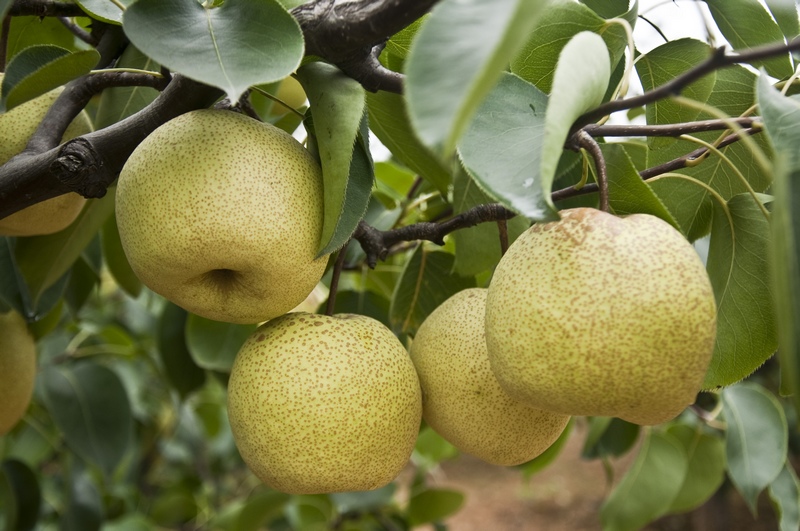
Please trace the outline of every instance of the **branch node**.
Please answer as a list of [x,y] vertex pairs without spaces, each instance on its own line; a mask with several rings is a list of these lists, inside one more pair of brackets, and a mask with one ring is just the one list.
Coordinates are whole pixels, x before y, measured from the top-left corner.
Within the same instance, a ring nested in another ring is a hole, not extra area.
[[80,137],[66,143],[60,150],[56,158],[50,165],[50,171],[60,182],[71,190],[87,198],[99,198],[105,196],[107,189],[107,184],[104,180],[97,178],[102,174],[98,172],[102,165],[99,161],[99,157],[91,143]]

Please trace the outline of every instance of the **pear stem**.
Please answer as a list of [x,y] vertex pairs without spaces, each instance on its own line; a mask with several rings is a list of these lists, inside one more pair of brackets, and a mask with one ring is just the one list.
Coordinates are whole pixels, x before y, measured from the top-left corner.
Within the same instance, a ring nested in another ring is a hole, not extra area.
[[330,286],[328,299],[326,305],[325,315],[329,316],[333,315],[336,297],[338,290],[339,280],[343,269],[346,250],[351,240],[348,240],[340,250],[337,255],[336,260],[334,264]]
[[599,209],[605,212],[609,212],[609,203],[608,186],[607,169],[604,157],[601,149],[599,145],[589,133],[582,129],[573,134],[567,146],[576,149],[581,148],[585,149],[592,157],[597,171],[597,182],[599,193]]
[[501,256],[504,256],[509,246],[509,240],[507,223],[507,219],[500,219],[496,222],[498,227],[500,244]]

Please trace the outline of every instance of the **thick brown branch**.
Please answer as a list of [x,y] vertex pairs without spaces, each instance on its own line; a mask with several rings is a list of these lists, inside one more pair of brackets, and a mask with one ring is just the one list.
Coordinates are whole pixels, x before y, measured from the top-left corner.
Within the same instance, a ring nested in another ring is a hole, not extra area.
[[220,90],[193,81],[181,76],[174,76],[164,92],[146,109],[105,129],[80,137],[41,153],[24,152],[0,168],[0,218],[33,204],[73,190],[87,197],[100,197],[104,195],[107,187],[113,182],[130,154],[143,139],[161,124],[188,111],[207,107],[222,95]]
[[319,56],[338,66],[347,74],[358,81],[369,91],[385,90],[398,93],[402,91],[402,75],[384,68],[377,60],[376,52],[387,39],[428,12],[438,0],[366,0],[343,2],[332,0],[318,0],[295,7],[291,13],[299,22],[304,34],[307,54]]
[[749,63],[793,51],[800,50],[800,37],[789,43],[777,43],[750,49],[734,55],[725,54],[725,48],[717,48],[707,60],[691,68],[668,82],[642,94],[631,98],[609,101],[586,113],[577,119],[573,127],[573,132],[606,116],[615,112],[641,106],[670,96],[679,94],[687,85],[718,69],[742,63]]
[[84,16],[87,14],[76,4],[71,2],[47,0],[15,0],[12,5],[8,14],[12,16],[63,17],[69,17]]

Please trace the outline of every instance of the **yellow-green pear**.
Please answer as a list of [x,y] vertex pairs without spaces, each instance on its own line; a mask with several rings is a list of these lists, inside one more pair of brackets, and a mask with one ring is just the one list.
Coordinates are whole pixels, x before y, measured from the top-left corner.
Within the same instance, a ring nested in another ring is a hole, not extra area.
[[637,214],[621,218],[592,208],[578,208],[561,212],[561,221],[536,224],[515,241],[498,265],[488,289],[485,324],[488,353],[492,369],[503,388],[516,399],[531,406],[572,415],[615,416],[637,424],[652,425],[672,419],[693,402],[700,389],[714,349],[716,329],[716,307],[713,291],[703,263],[687,240],[669,224],[651,215]]
[[245,463],[267,485],[286,493],[301,494],[370,490],[384,486],[395,478],[407,462],[414,447],[421,420],[421,396],[418,378],[408,353],[392,332],[379,322],[368,317],[349,314],[330,316],[302,313],[291,313],[265,323],[244,343],[235,360],[228,384],[228,415],[236,444]]
[[434,430],[458,449],[493,464],[509,466],[525,462],[539,455],[555,441],[564,429],[570,416],[532,408],[510,398],[500,386],[490,368],[485,339],[484,322],[487,289],[473,288],[456,293],[434,310],[421,325],[411,345],[410,354],[419,376],[423,399],[423,417]]
[[[301,84],[294,77],[290,76],[282,81],[279,86],[275,95],[276,97],[294,109],[298,109],[306,103],[307,97]],[[290,111],[278,102],[273,107],[273,113],[280,114]]]
[[9,432],[23,416],[28,407],[32,397],[36,372],[36,361],[35,342],[28,330],[24,319],[14,311],[0,315],[0,436]]
[[[83,197],[75,193],[67,193],[33,205],[0,220],[0,235],[17,236],[29,236],[55,233],[64,229],[74,221],[80,212],[85,202]],[[59,88],[16,107],[0,115],[0,166],[23,150],[48,110],[63,89]],[[93,131],[87,113],[81,112],[69,126],[61,140],[66,141]],[[4,75],[0,72],[0,84]]]
[[178,117],[159,127],[135,149],[120,174],[116,195],[116,215],[123,247],[132,268],[146,286],[187,310],[210,319],[238,323],[259,323],[283,314],[300,304],[318,283],[325,269],[327,257],[316,258],[323,220],[323,197],[321,169],[313,157],[291,136],[275,127],[227,110],[198,110]]

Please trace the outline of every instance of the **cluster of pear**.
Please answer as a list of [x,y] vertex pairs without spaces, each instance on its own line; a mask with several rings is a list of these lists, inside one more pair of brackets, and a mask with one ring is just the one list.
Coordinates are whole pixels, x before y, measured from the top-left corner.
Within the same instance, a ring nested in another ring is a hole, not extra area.
[[[0,236],[29,236],[49,234],[63,230],[75,220],[85,203],[85,199],[76,193],[68,193],[31,206],[0,220]],[[0,165],[4,164],[14,156],[22,151],[49,109],[63,89],[59,88],[20,105],[0,115]],[[92,127],[88,115],[82,111],[69,126],[61,140],[65,141],[92,132]],[[0,72],[0,84],[4,76]]]
[[[0,315],[0,435],[7,433],[23,416],[32,398],[36,373],[36,360],[35,343],[22,316],[13,311]],[[31,236],[49,234],[62,230],[74,221],[86,201],[78,194],[68,193],[31,206],[0,220],[0,236]],[[63,89],[57,89],[0,114],[0,165],[4,164],[14,156],[21,152],[50,107]],[[70,125],[61,139],[66,140],[91,132],[91,123],[86,112],[81,112]],[[4,76],[0,72],[0,84]]]
[[147,286],[188,310],[211,319],[241,323],[263,322],[238,352],[229,380],[228,413],[235,440],[245,462],[264,483],[293,494],[374,489],[392,481],[409,459],[422,418],[459,449],[495,464],[513,465],[535,458],[555,441],[572,415],[616,416],[642,424],[657,424],[674,417],[695,399],[713,351],[716,321],[714,296],[702,263],[689,243],[670,225],[649,215],[620,218],[591,208],[562,211],[560,222],[536,224],[513,244],[497,267],[488,289],[463,290],[441,305],[422,324],[408,352],[387,327],[365,316],[286,313],[303,300],[321,278],[327,259],[316,256],[323,216],[321,171],[315,160],[289,135],[269,125],[231,112],[204,110],[185,114],[160,127],[135,150],[121,173],[117,190],[117,218],[123,246],[133,269]]
[[435,430],[461,450],[495,464],[518,464],[537,456],[559,436],[571,415],[617,417],[642,425],[655,425],[672,419],[696,400],[713,353],[716,330],[716,306],[712,287],[699,256],[677,230],[654,216],[638,214],[622,218],[594,209],[580,208],[562,211],[560,221],[535,225],[517,239],[498,264],[488,288],[461,291],[436,309],[421,326],[410,350],[422,384],[424,418]]
[[391,331],[375,319],[354,315],[329,316],[289,312],[305,299],[323,275],[328,259],[317,255],[323,220],[322,175],[318,163],[293,137],[272,126],[230,111],[204,110],[187,113],[159,127],[136,148],[122,170],[116,191],[116,214],[123,248],[134,271],[148,287],[193,313],[215,320],[238,323],[263,323],[243,345],[232,368],[228,388],[228,415],[237,446],[248,467],[265,483],[291,494],[375,489],[393,480],[410,458],[421,422],[421,397],[418,377],[406,350]]

